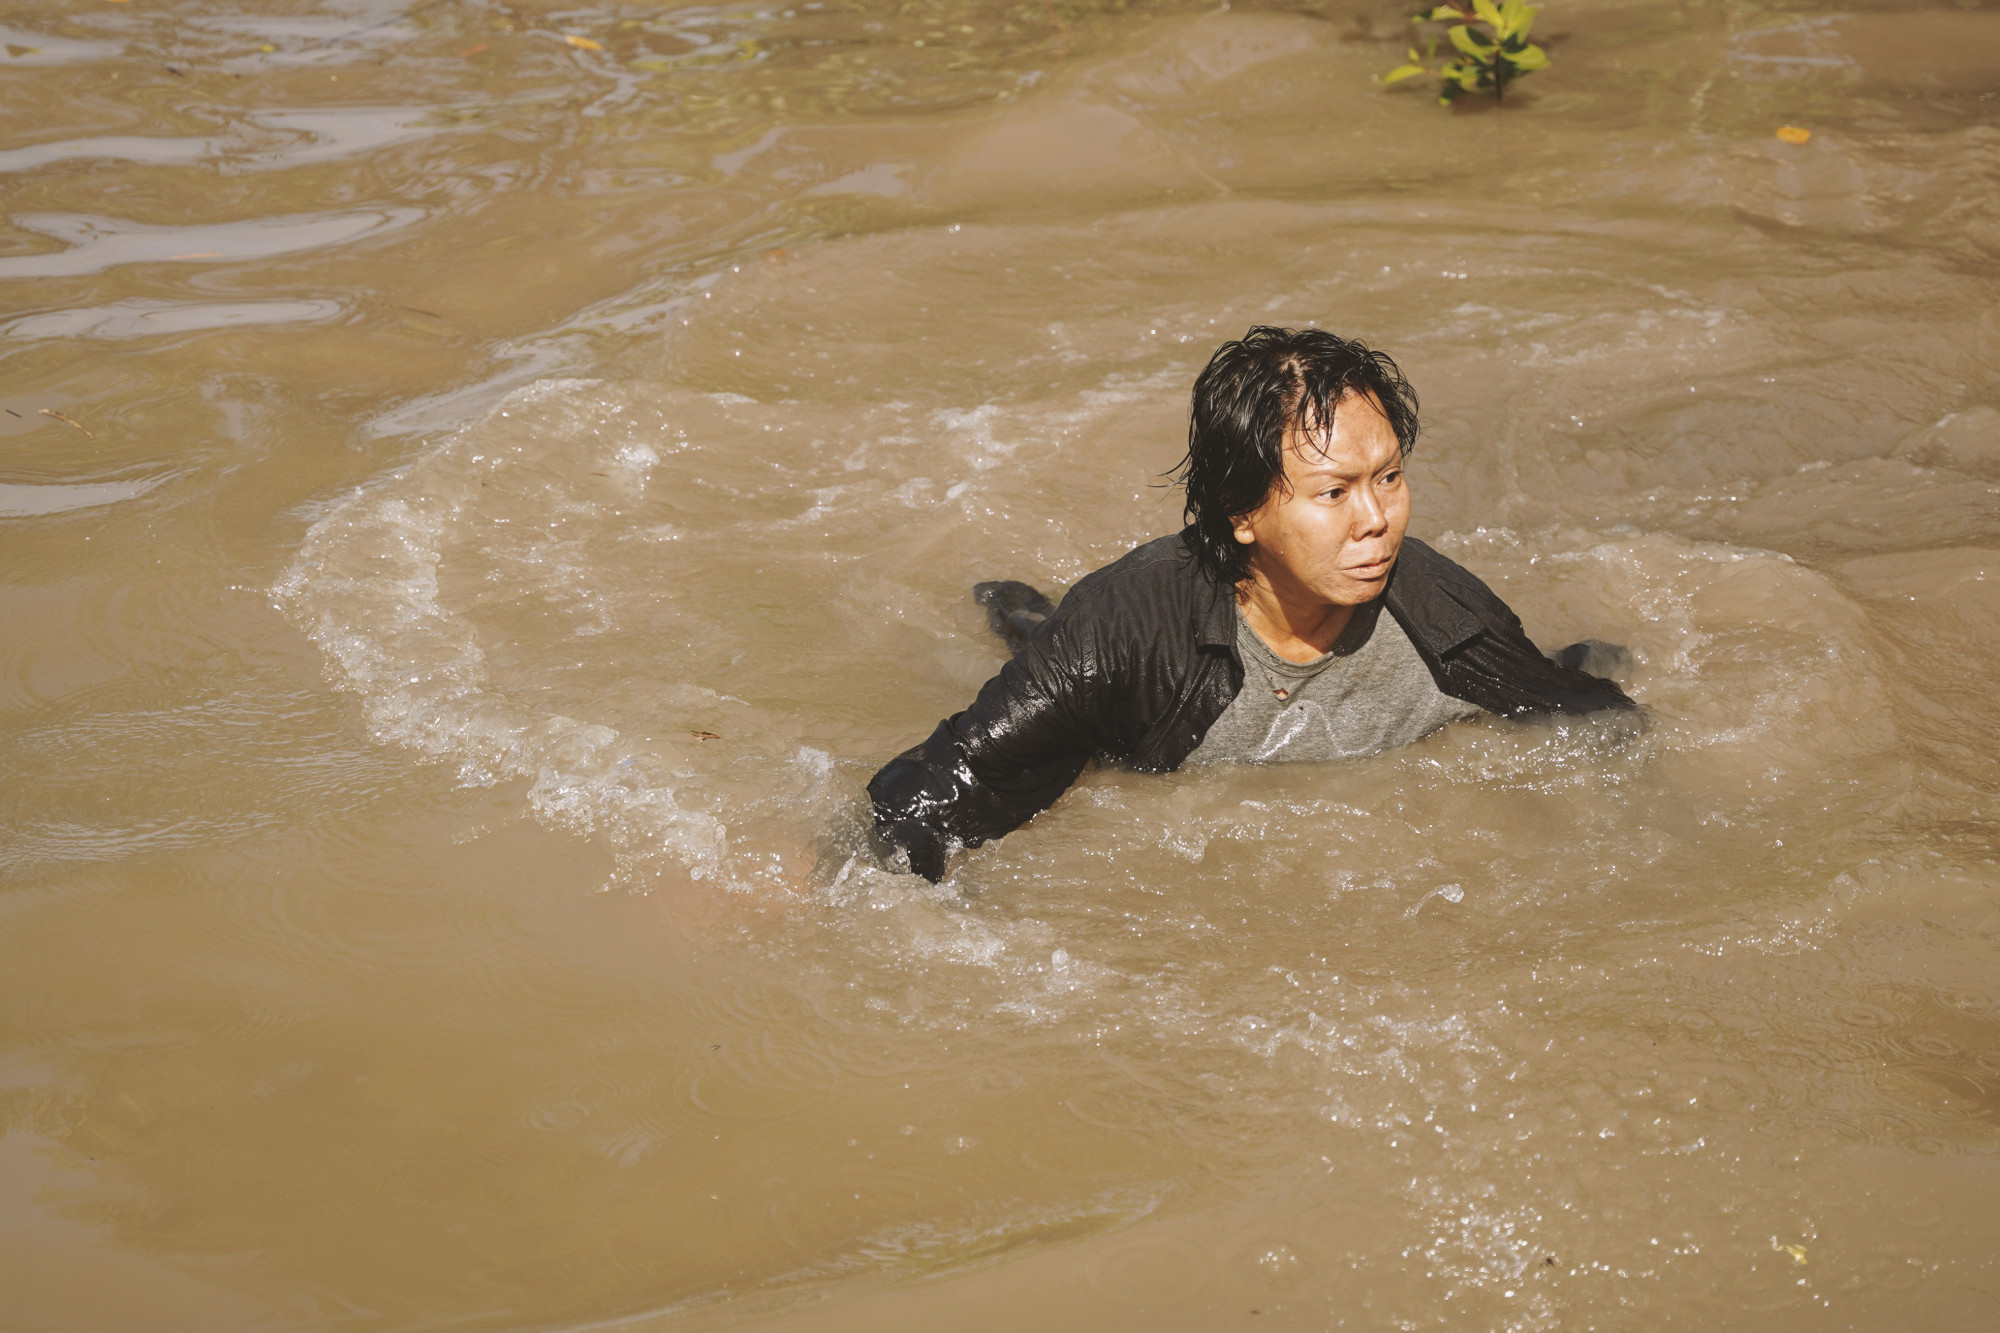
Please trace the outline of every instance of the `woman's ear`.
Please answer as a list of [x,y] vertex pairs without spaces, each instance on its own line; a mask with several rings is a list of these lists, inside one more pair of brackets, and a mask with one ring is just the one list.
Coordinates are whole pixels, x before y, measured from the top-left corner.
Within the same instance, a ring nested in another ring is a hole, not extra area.
[[1239,544],[1248,545],[1254,544],[1255,537],[1251,522],[1252,515],[1247,514],[1232,518],[1232,531],[1235,539]]

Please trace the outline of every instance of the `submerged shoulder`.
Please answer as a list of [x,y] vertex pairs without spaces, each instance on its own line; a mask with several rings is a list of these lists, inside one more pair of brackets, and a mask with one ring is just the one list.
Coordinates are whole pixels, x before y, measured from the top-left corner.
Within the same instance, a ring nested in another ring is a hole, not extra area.
[[1055,656],[1088,665],[1093,673],[1119,676],[1163,660],[1178,660],[1199,636],[1212,614],[1216,593],[1179,534],[1148,541],[1078,581],[1063,597],[1050,620],[1046,646]]
[[1081,579],[1063,598],[1064,607],[1076,602],[1080,607],[1103,602],[1114,603],[1136,598],[1151,602],[1163,597],[1186,596],[1203,578],[1181,535],[1173,534],[1148,541]]

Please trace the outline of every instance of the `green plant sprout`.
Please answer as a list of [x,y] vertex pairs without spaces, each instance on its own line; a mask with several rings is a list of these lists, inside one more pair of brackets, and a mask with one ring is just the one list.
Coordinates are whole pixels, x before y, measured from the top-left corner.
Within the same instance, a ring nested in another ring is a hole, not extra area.
[[1423,56],[1412,46],[1406,63],[1380,77],[1385,86],[1428,72],[1440,80],[1440,104],[1448,105],[1467,93],[1490,92],[1500,101],[1507,84],[1517,77],[1548,66],[1548,55],[1527,38],[1540,7],[1516,0],[1497,5],[1493,0],[1469,0],[1469,5],[1452,1],[1413,17],[1412,23],[1441,22],[1448,24],[1444,34],[1458,54],[1448,63],[1434,70],[1430,65],[1437,57],[1438,38],[1433,35]]

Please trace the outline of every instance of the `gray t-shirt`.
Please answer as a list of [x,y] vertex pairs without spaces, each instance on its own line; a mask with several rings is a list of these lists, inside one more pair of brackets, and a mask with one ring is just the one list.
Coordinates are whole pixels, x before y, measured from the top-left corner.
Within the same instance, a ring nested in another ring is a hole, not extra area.
[[1407,745],[1451,722],[1478,714],[1480,708],[1441,692],[1404,630],[1378,601],[1359,606],[1332,651],[1308,663],[1293,663],[1276,656],[1237,611],[1237,642],[1246,673],[1242,689],[1185,762],[1189,763],[1322,761],[1360,757]]

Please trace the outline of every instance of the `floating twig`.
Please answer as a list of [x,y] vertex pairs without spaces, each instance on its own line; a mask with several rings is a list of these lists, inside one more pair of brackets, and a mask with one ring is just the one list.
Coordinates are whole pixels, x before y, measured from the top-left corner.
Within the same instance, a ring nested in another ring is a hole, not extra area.
[[39,413],[52,418],[83,432],[88,437],[95,439],[94,433],[73,418],[60,411],[54,409],[45,408],[39,409]]

